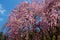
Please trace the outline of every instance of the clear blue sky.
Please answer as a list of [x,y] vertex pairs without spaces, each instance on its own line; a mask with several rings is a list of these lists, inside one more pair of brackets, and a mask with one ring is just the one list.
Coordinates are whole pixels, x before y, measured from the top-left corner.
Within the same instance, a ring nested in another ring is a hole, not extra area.
[[8,19],[8,17],[10,13],[12,10],[13,8],[14,10],[15,6],[21,2],[23,1],[20,0],[0,0],[0,30],[1,32],[4,25]]

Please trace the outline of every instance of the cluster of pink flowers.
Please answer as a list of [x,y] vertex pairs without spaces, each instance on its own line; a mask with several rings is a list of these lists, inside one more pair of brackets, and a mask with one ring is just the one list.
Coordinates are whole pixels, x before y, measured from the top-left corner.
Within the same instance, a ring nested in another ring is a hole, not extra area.
[[[12,10],[11,15],[9,16],[8,24],[6,26],[10,28],[9,33],[13,33],[8,37],[8,40],[14,40],[15,37],[16,35],[16,40],[23,40],[21,38],[24,35],[23,33],[19,32],[19,28],[21,32],[21,29],[25,28],[25,30],[29,30],[28,28],[31,28],[32,30],[34,30],[34,28],[37,29],[40,32],[40,29],[39,28],[41,28],[45,34],[47,30],[49,30],[49,28],[53,28],[55,26],[59,25],[58,27],[60,27],[60,0],[43,0],[41,4],[40,3],[38,3],[38,1],[36,0],[30,4],[29,3],[25,2],[22,3],[23,3],[18,5],[17,8],[14,9],[14,10]],[[28,35],[26,36],[27,38],[24,39],[28,40],[28,37],[27,37]],[[36,39],[33,38],[34,40],[38,40],[38,38]],[[26,35],[29,32],[27,31],[27,33],[25,32]],[[22,35],[19,36],[19,33],[22,34]],[[39,26],[39,28],[36,28],[37,26]],[[39,0],[40,1],[40,0]],[[34,26],[35,25],[35,26]],[[23,30],[22,30],[23,31]],[[30,30],[31,31],[31,30]],[[35,30],[36,31],[36,30]],[[7,33],[8,33],[8,32]],[[19,38],[20,38],[20,39]]]

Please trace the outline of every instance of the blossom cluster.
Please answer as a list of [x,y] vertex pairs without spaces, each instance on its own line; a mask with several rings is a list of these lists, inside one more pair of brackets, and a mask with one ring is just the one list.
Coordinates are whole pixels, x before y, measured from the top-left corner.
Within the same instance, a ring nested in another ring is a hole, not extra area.
[[[60,27],[60,0],[43,0],[43,2],[42,3],[38,3],[38,1],[37,0],[33,2],[31,4],[27,2],[24,2],[17,6],[14,10],[12,10],[11,15],[9,16],[8,23],[7,23],[6,27],[9,27],[10,29],[9,32],[7,32],[7,35],[8,33],[12,33],[9,36],[7,40],[29,40],[29,34],[31,34],[32,35],[33,34],[32,38],[30,38],[30,40],[40,40],[40,39],[43,40],[43,39],[41,39],[42,36],[38,36],[44,34],[47,35],[49,31],[49,34],[51,34],[52,30],[54,30],[54,27],[58,25],[58,27]],[[51,30],[51,29],[53,29]],[[40,1],[40,0],[39,0]],[[42,31],[42,32],[41,32]],[[50,31],[51,31],[51,32]],[[53,32],[54,32],[54,31]]]

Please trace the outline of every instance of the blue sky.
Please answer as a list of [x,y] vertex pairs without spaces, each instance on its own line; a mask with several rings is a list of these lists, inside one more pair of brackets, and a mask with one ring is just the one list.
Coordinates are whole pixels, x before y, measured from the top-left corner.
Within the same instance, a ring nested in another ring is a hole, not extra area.
[[0,31],[1,31],[5,23],[7,22],[8,18],[9,15],[12,10],[13,9],[17,6],[16,5],[20,3],[21,2],[23,1],[20,0],[0,0]]

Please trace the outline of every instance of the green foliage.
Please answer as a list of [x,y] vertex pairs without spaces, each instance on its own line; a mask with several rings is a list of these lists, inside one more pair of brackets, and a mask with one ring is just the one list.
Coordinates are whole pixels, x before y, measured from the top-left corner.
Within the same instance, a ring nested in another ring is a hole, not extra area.
[[2,32],[0,32],[0,40],[2,39]]
[[0,32],[0,40],[7,40],[8,36],[2,34],[4,33]]

